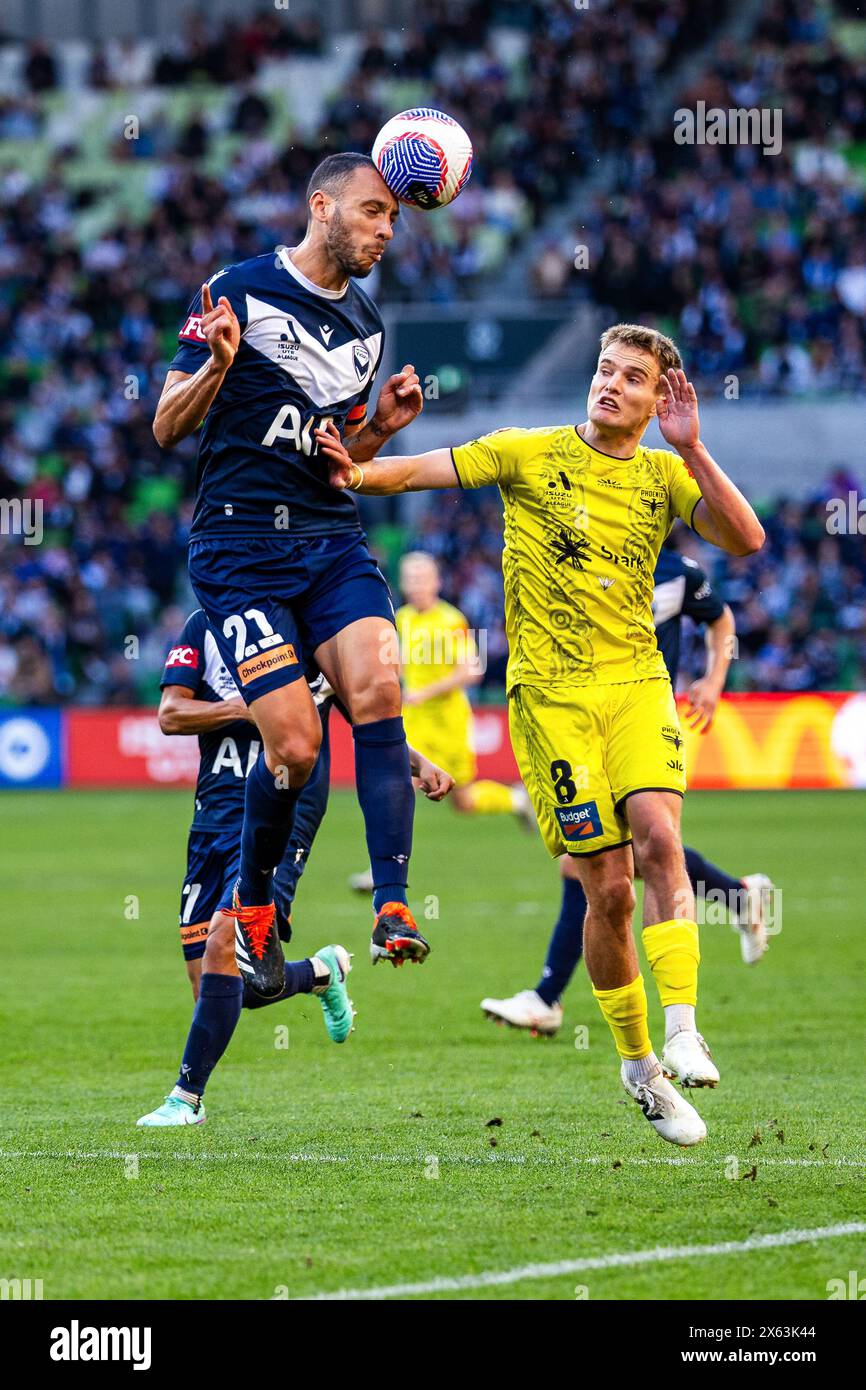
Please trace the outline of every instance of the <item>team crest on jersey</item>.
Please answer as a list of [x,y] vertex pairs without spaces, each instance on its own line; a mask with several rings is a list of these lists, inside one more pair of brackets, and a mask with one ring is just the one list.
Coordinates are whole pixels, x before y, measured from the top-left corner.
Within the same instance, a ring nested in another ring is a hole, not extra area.
[[353,351],[353,360],[356,372],[360,381],[364,382],[366,379],[370,362],[370,353],[366,346],[362,343],[355,343]]
[[640,502],[653,518],[666,506],[668,493],[664,488],[659,487],[655,488],[651,487],[640,489]]
[[165,663],[166,667],[183,667],[189,669],[197,669],[199,653],[195,647],[189,646],[175,646],[169,653]]
[[661,731],[663,739],[673,745],[678,754],[683,744],[683,740],[681,734],[680,729],[674,726],[663,726]]

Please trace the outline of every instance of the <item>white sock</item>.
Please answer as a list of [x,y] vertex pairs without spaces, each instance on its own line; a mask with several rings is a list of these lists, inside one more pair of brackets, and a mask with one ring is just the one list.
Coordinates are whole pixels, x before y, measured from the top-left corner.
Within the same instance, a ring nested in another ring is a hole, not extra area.
[[318,956],[314,956],[310,959],[313,966],[315,981],[313,989],[313,994],[322,994],[329,988],[332,982],[330,970],[324,961]]
[[175,1085],[171,1093],[172,1097],[177,1098],[187,1103],[196,1108],[201,1104],[201,1096],[195,1093],[185,1090],[178,1085]]
[[626,1078],[634,1084],[644,1083],[654,1078],[661,1070],[660,1064],[655,1053],[652,1051],[644,1057],[639,1059],[623,1059]]
[[676,1033],[682,1031],[696,1032],[695,1007],[688,1005],[669,1005],[664,1007],[665,1021],[665,1038],[667,1043]]

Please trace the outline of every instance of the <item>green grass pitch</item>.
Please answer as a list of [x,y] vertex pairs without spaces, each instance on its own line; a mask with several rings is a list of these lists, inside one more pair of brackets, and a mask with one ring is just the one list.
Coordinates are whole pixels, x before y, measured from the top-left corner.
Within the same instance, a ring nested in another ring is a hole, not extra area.
[[[449,807],[419,803],[411,881],[413,905],[428,927],[434,951],[424,968],[371,968],[367,955],[369,908],[345,889],[346,875],[365,864],[361,818],[350,793],[335,794],[296,903],[294,957],[337,939],[356,953],[351,989],[359,1013],[356,1032],[342,1048],[328,1043],[318,1004],[306,997],[244,1016],[207,1093],[208,1123],[196,1129],[142,1132],[134,1125],[172,1086],[192,1006],[175,927],[190,799],[185,793],[8,794],[0,839],[4,903],[3,1132],[0,1147],[0,1277],[42,1279],[45,1298],[290,1298],[453,1279],[539,1264],[591,1260],[659,1247],[700,1246],[863,1220],[864,1204],[862,996],[866,952],[861,903],[866,793],[692,794],[685,805],[686,840],[736,873],[767,870],[783,890],[783,927],[762,964],[747,970],[730,927],[705,926],[699,1021],[723,1073],[718,1091],[696,1095],[710,1132],[703,1146],[683,1154],[659,1140],[620,1088],[614,1051],[581,969],[566,999],[565,1026],[552,1042],[495,1027],[481,1017],[479,999],[535,984],[558,901],[558,873],[541,846],[508,818],[462,819]],[[866,1267],[862,1234],[789,1246],[633,1262],[461,1289],[456,1297],[532,1299],[827,1298],[827,1281]],[[661,1011],[647,970],[653,1037],[661,1038]],[[575,1048],[575,1028],[588,1028],[588,1047]]]

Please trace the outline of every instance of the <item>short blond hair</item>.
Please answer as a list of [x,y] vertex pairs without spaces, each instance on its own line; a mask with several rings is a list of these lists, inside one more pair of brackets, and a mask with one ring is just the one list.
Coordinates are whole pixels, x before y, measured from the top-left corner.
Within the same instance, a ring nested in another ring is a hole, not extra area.
[[673,340],[655,329],[640,324],[620,323],[606,329],[600,336],[600,353],[602,354],[614,344],[618,343],[647,352],[653,355],[658,364],[660,375],[671,368],[682,369],[682,360],[680,352]]
[[404,553],[400,559],[400,569],[402,570],[406,565],[414,563],[423,562],[432,566],[438,577],[442,577],[439,563],[435,556],[428,552],[420,550],[415,550]]

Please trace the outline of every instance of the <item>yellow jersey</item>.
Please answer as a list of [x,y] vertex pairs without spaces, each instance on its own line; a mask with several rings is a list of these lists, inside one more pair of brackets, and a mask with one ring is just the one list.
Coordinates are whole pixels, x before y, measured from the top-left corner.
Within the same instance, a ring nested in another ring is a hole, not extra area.
[[[457,608],[439,599],[428,610],[420,611],[410,604],[403,605],[396,611],[395,620],[400,641],[403,686],[408,692],[420,690],[453,674],[455,666],[476,660],[477,649],[465,617]],[[465,689],[459,688],[424,702],[423,709],[444,717],[458,713],[468,714],[470,708]]]
[[653,573],[660,548],[676,517],[689,524],[701,495],[698,484],[678,454],[639,446],[631,458],[618,460],[584,443],[573,425],[535,429],[505,428],[451,450],[460,486],[469,488],[498,483],[505,508],[503,567],[509,659],[506,686],[612,684],[668,675],[656,641],[652,611]]

